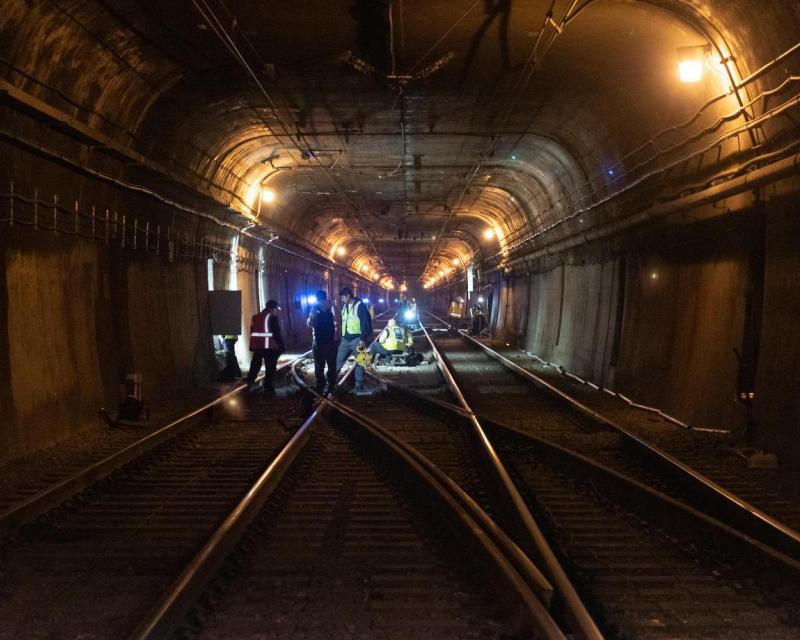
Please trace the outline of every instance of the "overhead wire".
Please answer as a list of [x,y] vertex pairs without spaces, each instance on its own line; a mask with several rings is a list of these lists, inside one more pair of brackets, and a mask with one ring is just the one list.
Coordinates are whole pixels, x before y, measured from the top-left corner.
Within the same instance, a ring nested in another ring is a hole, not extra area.
[[[796,76],[789,77],[777,88],[762,93],[744,104],[737,91],[764,74],[774,65],[783,61],[796,51],[800,51],[800,43],[798,43],[737,83],[731,78],[732,85],[730,90],[707,101],[692,118],[687,121],[660,131],[644,143],[628,153],[610,168],[614,171],[622,166],[626,160],[650,146],[655,146],[656,154],[621,174],[616,174],[613,181],[618,181],[623,177],[651,162],[657,157],[674,151],[709,133],[717,130],[727,121],[734,120],[743,115],[747,118],[745,125],[736,129],[733,135],[737,135],[745,130],[750,131],[761,123],[765,116],[769,119],[789,108],[795,104],[794,98],[758,118],[746,111],[760,100],[777,93],[789,83],[797,79]],[[690,127],[710,106],[736,92],[740,107],[733,113],[722,117],[698,134],[691,136],[665,150],[660,149],[654,144],[660,137]],[[664,169],[649,173],[617,192],[588,207],[580,209],[564,219],[560,219],[551,225],[510,244],[507,249],[512,250],[570,219],[578,217],[626,191],[656,173],[671,169],[699,154],[705,153],[721,143],[717,141],[698,152],[669,165]],[[544,56],[550,49],[558,36],[562,33],[564,26],[596,0],[588,0],[575,10],[578,0],[574,0],[558,25],[546,13],[545,26],[550,23],[554,31],[546,43],[540,57]],[[577,189],[584,191],[587,186],[591,186],[602,173],[598,173],[579,186],[572,189],[568,195],[573,195]],[[544,30],[540,30],[531,52],[535,52]],[[595,196],[596,192],[588,194],[584,193],[580,200]],[[504,252],[500,251],[491,256],[495,259]],[[449,217],[443,226],[442,231],[446,230]],[[563,195],[555,205],[563,201]],[[551,14],[554,3],[547,13]]]
[[[316,163],[322,174],[329,183],[337,195],[354,212],[354,219],[378,260],[383,264],[372,239],[361,221],[358,208],[344,193],[335,179],[314,153],[307,153],[308,149],[302,147],[292,134],[291,129],[280,114],[277,105],[272,98],[260,79],[218,17],[206,0],[191,0],[195,7],[206,22],[249,76],[265,99],[270,111],[286,134],[297,151],[308,156],[312,163]],[[270,132],[287,152],[291,151],[279,136],[277,136],[269,122],[259,115],[258,111],[254,106],[254,111],[260,118]],[[244,33],[239,31],[245,41],[256,56],[260,64],[264,64],[257,52]],[[222,0],[218,0],[219,4],[232,16]]]
[[[727,132],[700,149],[677,159],[662,167],[653,170],[639,177],[618,190],[594,202],[590,205],[576,210],[567,216],[561,218],[518,241],[508,249],[512,251],[540,236],[547,233],[571,220],[595,210],[617,198],[651,178],[664,173],[688,161],[717,147],[724,141],[742,133],[751,127],[757,126],[764,121],[769,120],[795,106],[800,105],[800,94],[797,94],[782,104],[759,116]],[[498,252],[492,257],[498,257]]]
[[[526,61],[516,83],[516,91],[512,100],[504,111],[497,129],[502,130],[516,107],[535,71],[536,53],[547,25],[552,21],[552,15],[556,0],[551,0],[550,6],[545,13],[543,24],[530,50]],[[427,265],[420,277],[422,280],[428,271],[431,262],[439,247],[441,240],[449,225],[452,218],[456,216],[463,203],[464,199],[471,187],[475,177],[478,173],[486,160],[497,147],[502,136],[497,134],[487,144],[472,169],[467,175],[466,182],[454,206],[450,207],[450,214],[446,217],[430,252]]]
[[[719,130],[725,123],[737,120],[742,111],[769,97],[779,93],[792,83],[800,82],[800,76],[792,74],[775,87],[761,92],[746,104],[732,112],[723,115],[699,131],[666,148],[659,148],[655,142],[665,135],[686,128],[697,120],[705,109],[718,100],[719,95],[705,103],[693,117],[681,124],[661,130],[647,141],[626,155],[617,163],[611,167],[615,174],[613,182],[618,182],[650,164],[660,157],[670,155],[705,136]],[[695,151],[662,168],[650,172],[632,184],[637,185],[641,180],[676,167],[719,146],[723,141],[739,134],[748,129],[758,126],[763,122],[785,112],[795,104],[796,96],[779,106],[764,112],[734,129],[729,130],[726,135],[713,141],[710,145]],[[586,186],[590,187],[601,174],[597,174],[585,183],[574,188],[568,193],[564,195],[542,214],[552,213],[559,205],[564,205],[566,200],[580,206],[585,200],[598,198],[598,189],[585,193]],[[625,160],[652,145],[656,150],[651,156],[628,168],[621,172],[617,172]],[[598,203],[602,204],[622,193],[628,189],[629,185],[613,193]],[[594,205],[578,209],[575,215],[579,216],[593,209]],[[532,236],[528,234],[525,238],[511,242],[509,247],[516,247],[518,242],[525,242]],[[557,222],[543,229],[544,232],[561,223]],[[800,51],[800,46],[790,49]],[[580,192],[584,192],[583,196],[576,196]],[[731,94],[721,94],[725,97]]]

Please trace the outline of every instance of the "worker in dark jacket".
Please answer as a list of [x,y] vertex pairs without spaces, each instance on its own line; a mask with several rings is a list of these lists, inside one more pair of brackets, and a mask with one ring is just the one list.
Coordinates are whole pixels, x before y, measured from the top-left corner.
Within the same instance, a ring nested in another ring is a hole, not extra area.
[[327,293],[321,290],[316,292],[317,302],[311,310],[307,322],[307,326],[312,329],[313,334],[312,347],[314,359],[316,384],[315,385],[317,392],[321,394],[325,391],[325,368],[327,364],[327,392],[332,393],[335,387],[337,374],[336,362],[337,352],[335,317],[332,304],[327,298]]
[[269,395],[274,394],[273,380],[279,357],[285,348],[281,333],[278,315],[280,308],[276,300],[269,300],[262,311],[252,316],[250,330],[250,349],[253,353],[247,381],[250,385],[254,384],[256,377],[260,370],[263,362],[265,366],[265,373],[263,385],[263,391]]
[[[340,300],[342,304],[341,339],[338,349],[336,367],[337,375],[350,355],[357,356],[359,350],[364,351],[372,338],[372,322],[367,306],[358,298],[354,297],[352,290],[345,286],[339,292]],[[355,370],[355,393],[363,392],[364,368],[356,363]]]

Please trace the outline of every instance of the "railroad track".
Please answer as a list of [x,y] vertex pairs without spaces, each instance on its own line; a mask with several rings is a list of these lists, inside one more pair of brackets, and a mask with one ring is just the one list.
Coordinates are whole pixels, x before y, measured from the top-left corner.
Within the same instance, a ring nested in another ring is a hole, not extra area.
[[[555,618],[565,631],[588,637],[742,637],[800,637],[794,610],[799,563],[675,500],[545,440],[489,421],[481,433],[470,423],[474,417],[464,405],[456,407],[460,392],[442,357],[442,376],[451,376],[449,402],[442,402],[442,378],[430,369],[413,373],[415,391],[382,380],[390,391],[367,399],[343,395],[330,406],[339,420],[349,424],[360,422],[386,430],[434,461],[502,523],[556,585]],[[568,608],[574,605],[561,591],[562,585],[523,525],[520,509],[503,491],[496,472],[485,472],[487,455],[479,452],[478,441],[487,436],[524,505],[551,542],[568,583],[577,585],[580,597],[601,630],[595,635]]]
[[426,489],[373,443],[321,422],[308,449],[279,492],[265,507],[264,513],[178,635],[185,638],[285,637],[290,638],[372,638],[399,639],[427,637],[450,639],[521,637],[519,613],[503,609],[491,577],[480,578],[474,557],[469,554],[470,545],[453,544],[453,531],[445,526]]
[[[156,638],[168,635],[214,637],[282,634],[291,637],[563,637],[566,632],[578,637],[798,637],[794,610],[797,563],[686,507],[545,441],[497,423],[478,424],[440,354],[440,374],[431,366],[420,367],[413,392],[385,383],[397,392],[367,398],[343,395],[323,400],[292,436],[278,420],[264,420],[264,414],[302,413],[292,399],[277,399],[267,408],[259,397],[241,396],[210,424],[201,423],[153,447],[147,457],[130,462],[56,510],[24,527],[3,548],[0,638],[27,636]],[[541,542],[542,530],[557,552],[550,558]],[[43,615],[40,603],[51,602]]]
[[126,638],[197,551],[218,532],[219,527],[266,472],[292,436],[277,416],[298,413],[297,398],[276,398],[269,401],[260,394],[247,394],[243,386],[177,421],[158,432],[65,480],[6,512],[6,537],[0,547],[0,638],[40,637],[59,638]]
[[[331,620],[349,633],[358,628],[387,637],[408,637],[409,629],[441,637],[563,637],[544,607],[553,589],[515,544],[460,492],[393,440],[377,432],[348,433],[327,426],[315,410],[292,435],[278,418],[296,410],[295,399],[246,396],[240,390],[221,401],[213,421],[193,421],[209,408],[188,415],[180,430],[119,453],[117,470],[109,471],[110,462],[87,470],[71,486],[85,488],[71,499],[20,528],[18,510],[1,554],[0,637],[99,638],[159,638],[198,631],[188,620],[212,617],[218,631],[225,625],[224,606],[209,608],[208,601],[186,617],[211,581],[212,593],[228,580],[229,566],[219,569],[234,548],[234,566],[247,546],[238,542],[267,499],[273,498],[260,522],[275,535],[265,547],[258,529],[247,538],[258,553],[282,559],[276,564],[268,560],[266,589],[233,599],[249,612],[253,633],[274,633],[286,628],[307,630],[307,637],[330,637]],[[258,618],[275,602],[274,579],[287,587],[282,593],[294,607],[273,609],[280,620]],[[331,595],[324,604],[315,604],[322,593]]]
[[[658,447],[762,512],[796,531],[800,531],[800,473],[787,468],[754,468],[747,463],[745,455],[735,450],[733,438],[724,432],[718,433],[705,429],[677,428],[667,420],[647,418],[648,414],[636,409],[623,410],[623,414],[631,415],[634,419],[625,426],[648,440],[654,440]],[[622,400],[617,401],[605,396],[598,397],[598,388],[593,393],[583,379],[562,374],[557,376],[540,374],[534,365],[535,359],[523,355],[518,352],[500,350],[497,354],[557,385],[561,379],[568,383],[560,388],[568,389],[567,393],[578,395],[583,401],[606,407],[613,413],[618,413],[624,405]],[[584,384],[576,386],[576,380]],[[606,409],[599,409],[602,414]]]
[[[463,333],[457,335],[437,338],[436,342],[458,381],[472,408],[479,414],[557,443],[587,456],[733,525],[742,531],[800,561],[800,533],[756,507],[737,494],[715,482],[677,456],[696,463],[696,457],[689,456],[685,446],[675,450],[675,455],[655,446],[635,433],[609,420],[493,350]],[[448,326],[442,319],[431,316],[442,326]]]
[[319,404],[307,424],[316,424],[310,444],[265,507],[263,515],[178,630],[179,637],[231,637],[271,635],[312,638],[349,637],[432,637],[441,638],[564,637],[542,603],[549,603],[553,588],[506,534],[494,524],[462,490],[414,450],[387,432],[364,424],[328,423],[322,416],[335,401],[317,396]]

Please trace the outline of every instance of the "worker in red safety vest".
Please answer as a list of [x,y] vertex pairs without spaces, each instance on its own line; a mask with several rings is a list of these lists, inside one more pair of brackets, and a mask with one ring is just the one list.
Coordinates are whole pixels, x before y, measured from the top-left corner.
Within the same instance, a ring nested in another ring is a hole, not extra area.
[[274,393],[273,380],[279,356],[284,350],[284,344],[281,333],[278,315],[280,308],[276,300],[269,300],[262,311],[252,316],[250,328],[250,349],[253,353],[247,380],[249,384],[253,385],[263,363],[265,367],[265,374],[263,384],[264,392],[270,395]]

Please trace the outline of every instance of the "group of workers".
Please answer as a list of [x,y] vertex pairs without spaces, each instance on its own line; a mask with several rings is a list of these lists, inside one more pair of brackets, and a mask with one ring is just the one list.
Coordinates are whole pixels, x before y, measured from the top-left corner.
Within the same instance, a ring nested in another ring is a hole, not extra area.
[[[316,302],[310,311],[306,323],[312,331],[312,346],[315,374],[315,388],[318,393],[332,393],[336,385],[339,372],[351,355],[356,357],[354,393],[364,393],[364,365],[368,359],[367,353],[377,364],[381,357],[397,353],[413,351],[413,338],[403,325],[391,319],[373,344],[369,344],[373,335],[372,322],[375,310],[353,294],[352,288],[344,287],[339,292],[341,307],[340,339],[337,347],[336,332],[336,321],[332,302],[327,299],[326,291],[317,291]],[[250,328],[250,349],[253,353],[250,368],[245,381],[252,386],[263,364],[265,369],[263,388],[268,395],[274,394],[274,377],[279,357],[285,348],[278,317],[280,308],[276,300],[269,300],[262,311],[252,316]],[[400,319],[408,315],[407,310],[412,309],[416,320],[416,302],[413,298],[401,305]]]
[[488,324],[483,305],[483,300],[480,296],[474,304],[469,306],[467,312],[469,317],[465,318],[465,306],[463,298],[459,297],[451,300],[448,309],[448,316],[451,322],[456,328],[460,328],[466,324],[471,335],[479,336],[488,332]]

